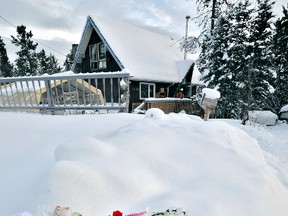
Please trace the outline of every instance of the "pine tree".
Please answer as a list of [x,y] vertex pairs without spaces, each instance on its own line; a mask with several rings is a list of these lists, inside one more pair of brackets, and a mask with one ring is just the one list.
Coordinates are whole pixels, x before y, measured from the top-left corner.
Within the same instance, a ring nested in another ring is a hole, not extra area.
[[43,74],[47,73],[48,67],[48,60],[44,49],[42,49],[38,54],[37,52],[38,66],[38,71],[40,75]]
[[274,68],[276,73],[275,88],[275,92],[272,99],[275,112],[278,112],[280,108],[288,103],[288,87],[287,89],[288,83],[288,51],[287,53],[288,47],[288,8],[283,7],[283,16],[276,21],[275,26],[275,31],[273,39],[273,52],[276,56],[273,58],[274,64]]
[[191,52],[192,53],[196,52],[199,47],[202,47],[202,44],[209,33],[211,33],[214,28],[217,24],[217,21],[220,15],[221,16],[227,10],[231,7],[233,6],[233,2],[235,2],[235,0],[196,0],[197,6],[197,17],[191,18],[197,22],[199,26],[202,31],[199,36],[191,36],[184,40],[180,43],[181,49],[185,49],[187,52]]
[[231,72],[227,66],[229,60],[227,50],[228,52],[230,37],[229,32],[231,28],[231,24],[228,19],[227,15],[222,14],[218,19],[212,33],[208,33],[202,47],[202,51],[200,55],[199,67],[200,71],[205,71],[203,75],[203,81],[207,83],[209,88],[217,88],[221,93],[221,97],[218,104],[218,108],[217,117],[221,117],[225,118],[230,117],[235,117],[232,110],[231,104],[235,104],[235,94],[233,91],[235,85],[232,76]]
[[47,56],[45,51],[43,48],[38,54],[37,52],[38,66],[38,70],[39,74],[48,74],[50,75],[61,72],[62,69],[58,64],[57,60],[55,56],[51,54],[48,56]]
[[199,24],[202,28],[206,30],[208,29],[213,30],[216,24],[216,22],[218,18],[222,13],[226,11],[226,9],[232,5],[234,1],[232,0],[196,0],[197,6],[197,10],[198,16],[197,20]]
[[249,34],[246,42],[248,46],[246,48],[246,57],[242,60],[245,62],[246,66],[242,72],[243,79],[243,84],[240,89],[242,93],[241,96],[243,102],[242,105],[242,118],[244,124],[248,118],[248,110],[260,110],[264,108],[268,108],[268,99],[270,94],[270,90],[273,89],[273,73],[271,73],[272,65],[272,49],[271,51],[272,38],[271,19],[273,18],[272,7],[274,3],[269,0],[265,0],[263,1],[259,1],[254,15],[251,20],[251,24]]
[[2,38],[0,36],[0,76],[8,77],[12,77],[13,75],[13,67],[10,63],[5,46],[5,43],[4,43]]
[[220,16],[216,23],[214,28],[210,35],[207,35],[205,45],[200,56],[200,66],[199,68],[201,72],[207,71],[203,78],[206,83],[209,83],[209,87],[217,87],[221,94],[221,98],[218,107],[218,117],[233,118],[241,118],[241,111],[246,103],[248,102],[243,99],[243,94],[247,95],[245,87],[248,84],[246,75],[249,69],[246,64],[248,59],[250,58],[249,53],[249,40],[251,25],[251,15],[253,11],[250,7],[249,1],[247,0],[236,4]]
[[62,69],[59,65],[57,60],[55,56],[50,53],[50,54],[51,55],[47,56],[48,60],[48,69],[47,73],[51,75],[54,74],[59,73],[63,70]]
[[18,56],[16,60],[15,59],[16,65],[16,67],[15,72],[17,76],[36,75],[38,74],[37,68],[38,69],[37,55],[35,51],[39,43],[35,43],[31,40],[33,35],[31,31],[27,32],[26,31],[26,27],[22,25],[21,26],[17,26],[17,37],[10,36],[12,37],[12,44],[16,44],[15,45],[20,47],[20,51],[16,52]]

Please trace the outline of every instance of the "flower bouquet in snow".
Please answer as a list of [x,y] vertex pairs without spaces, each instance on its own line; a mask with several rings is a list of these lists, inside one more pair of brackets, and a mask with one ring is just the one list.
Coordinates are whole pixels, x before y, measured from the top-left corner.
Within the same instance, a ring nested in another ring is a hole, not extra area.
[[50,213],[50,216],[83,216],[80,213],[76,212],[72,212],[72,210],[68,207],[66,207],[56,206],[52,213]]
[[186,212],[181,210],[182,209],[167,209],[166,211],[153,213],[151,214],[148,215],[150,216],[187,216],[187,213]]
[[[165,211],[153,213],[149,213],[148,211],[144,211],[137,213],[125,214],[125,216],[187,216],[187,214],[186,212],[181,210],[182,209],[168,209]],[[118,210],[113,212],[112,216],[124,216],[122,212]]]

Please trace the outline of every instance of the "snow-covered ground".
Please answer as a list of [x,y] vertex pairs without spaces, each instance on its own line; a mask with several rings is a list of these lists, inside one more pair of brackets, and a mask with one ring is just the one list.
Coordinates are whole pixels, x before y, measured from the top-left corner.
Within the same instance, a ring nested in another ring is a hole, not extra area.
[[151,109],[144,115],[124,114],[59,116],[13,113],[0,113],[0,168],[1,172],[0,185],[0,216],[12,216],[19,212],[29,212],[34,216],[48,215],[57,205],[70,207],[84,216],[107,216],[117,209],[126,214],[147,210],[151,213],[165,210],[169,208],[181,208],[187,211],[188,215],[207,216],[269,216],[273,215],[286,216],[288,211],[288,124],[280,123],[272,127],[251,125],[245,126],[234,120],[218,120],[212,119],[206,122],[197,117],[184,114],[170,114],[166,115],[157,109]]

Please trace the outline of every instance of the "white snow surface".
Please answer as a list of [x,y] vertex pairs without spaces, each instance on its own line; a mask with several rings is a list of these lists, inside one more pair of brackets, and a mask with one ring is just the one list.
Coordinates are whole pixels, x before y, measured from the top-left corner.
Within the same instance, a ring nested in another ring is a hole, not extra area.
[[280,111],[281,112],[287,112],[288,110],[288,104],[284,106],[283,106]]
[[203,88],[202,91],[203,96],[205,93],[205,98],[214,99],[219,99],[220,97],[220,92],[218,90],[214,89],[207,88]]
[[0,181],[0,215],[6,216],[21,215],[46,216],[58,205],[67,206],[85,216],[109,216],[116,210],[120,210],[125,214],[146,210],[150,212],[163,211],[172,207],[185,209],[188,215],[211,216],[269,216],[273,215],[286,216],[288,211],[288,156],[288,125],[280,122],[274,127],[252,125],[244,126],[235,120],[210,120],[206,122],[196,116],[179,113],[164,114],[161,110],[155,108],[147,111],[145,115],[123,113],[118,114],[57,116],[0,112],[0,150],[1,154],[0,163],[1,176]]
[[249,120],[250,121],[254,123],[257,123],[261,125],[266,125],[271,126],[276,124],[278,120],[278,116],[272,112],[270,111],[261,111],[253,110],[255,111],[250,111],[248,112]]

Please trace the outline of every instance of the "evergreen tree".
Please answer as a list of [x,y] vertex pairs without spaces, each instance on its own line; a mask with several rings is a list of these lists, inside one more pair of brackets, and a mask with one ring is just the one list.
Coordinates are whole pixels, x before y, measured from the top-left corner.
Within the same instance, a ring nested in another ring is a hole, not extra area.
[[241,117],[244,124],[248,117],[248,110],[260,110],[264,108],[268,108],[268,99],[270,94],[270,90],[273,89],[273,73],[271,73],[272,65],[272,53],[271,46],[272,38],[271,19],[273,18],[272,7],[274,3],[269,0],[262,0],[264,1],[259,1],[254,15],[251,20],[250,30],[247,39],[246,43],[247,43],[245,59],[242,60],[247,66],[243,68],[242,75],[243,84],[240,89],[241,93],[242,107],[242,112]]
[[216,21],[221,14],[226,11],[228,7],[232,5],[234,1],[232,0],[196,0],[197,6],[197,10],[198,16],[197,20],[200,26],[204,29],[208,29],[213,30],[215,26],[216,22]]
[[69,71],[72,70],[72,66],[75,59],[75,55],[78,47],[78,44],[72,44],[72,49],[71,49],[69,54],[66,55],[66,58],[64,64],[64,69],[65,71]]
[[12,44],[16,44],[15,45],[20,47],[20,51],[16,52],[17,56],[19,57],[15,60],[16,64],[15,74],[18,76],[35,75],[39,74],[37,70],[38,68],[37,55],[35,51],[37,47],[38,44],[32,41],[32,37],[33,35],[31,31],[27,32],[26,31],[26,27],[22,25],[21,26],[17,26],[17,33],[18,33],[16,37],[11,36],[12,38]]
[[37,52],[38,64],[38,73],[41,74],[47,74],[51,75],[56,73],[60,73],[62,69],[58,64],[57,60],[55,56],[51,54],[48,57],[46,54],[44,49],[42,49],[38,54]]
[[48,69],[47,73],[51,75],[52,74],[60,73],[62,70],[62,69],[59,65],[57,60],[55,56],[50,53],[50,54],[51,55],[47,56],[48,60]]
[[13,67],[10,63],[5,46],[5,43],[4,43],[2,38],[0,36],[0,76],[8,77],[12,77],[13,75]]
[[235,89],[235,85],[233,79],[232,80],[233,75],[227,66],[229,60],[227,50],[228,52],[230,37],[229,33],[231,26],[231,24],[228,19],[227,15],[224,14],[219,17],[217,21],[214,29],[212,35],[208,33],[202,47],[202,51],[200,55],[199,67],[200,71],[205,71],[203,78],[204,82],[208,83],[208,87],[213,88],[217,88],[221,93],[221,97],[218,104],[218,109],[217,116],[225,118],[230,117],[235,117],[232,110],[231,104],[235,104],[235,95],[232,90]]
[[48,67],[48,59],[47,57],[44,49],[42,49],[38,54],[37,52],[38,66],[38,72],[39,74],[43,74],[47,73]]
[[246,86],[249,85],[249,80],[247,83],[247,76],[249,69],[247,66],[247,60],[252,56],[249,56],[249,41],[251,25],[251,15],[253,11],[250,7],[249,1],[247,0],[243,2],[241,1],[236,4],[220,16],[211,34],[207,34],[205,45],[200,56],[200,71],[206,72],[203,78],[206,83],[209,83],[209,87],[217,87],[221,94],[221,98],[218,107],[218,117],[233,118],[241,118],[241,111],[247,102],[243,99],[243,94],[247,94],[245,91]]
[[276,56],[273,58],[274,64],[274,68],[276,73],[275,88],[275,92],[272,99],[274,109],[277,113],[280,108],[288,103],[288,87],[287,89],[288,83],[288,41],[288,8],[283,7],[283,16],[276,21],[275,26],[275,31],[273,39],[273,52]]
[[227,10],[231,7],[233,6],[233,2],[235,2],[235,0],[196,0],[197,6],[197,17],[193,18],[202,30],[202,31],[199,36],[191,36],[184,40],[180,43],[181,48],[187,50],[185,51],[193,53],[198,49],[196,48],[202,47],[202,44],[209,33],[211,33],[214,28],[217,24],[217,21],[220,15],[221,16]]

